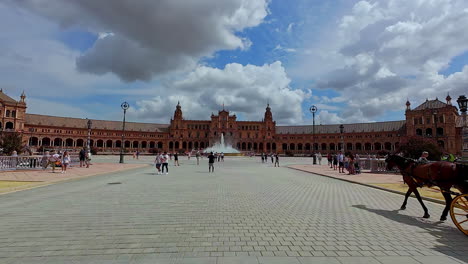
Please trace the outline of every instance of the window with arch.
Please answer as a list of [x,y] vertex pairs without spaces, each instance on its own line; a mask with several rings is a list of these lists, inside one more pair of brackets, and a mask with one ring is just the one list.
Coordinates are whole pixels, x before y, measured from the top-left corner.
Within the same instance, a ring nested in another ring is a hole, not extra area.
[[6,113],[6,117],[10,117],[10,110],[7,110]]
[[444,134],[444,129],[442,127],[438,127],[436,132],[437,134],[437,136],[443,136]]
[[433,133],[432,128],[427,128],[425,132],[427,133],[425,133],[427,137],[428,136],[432,136]]

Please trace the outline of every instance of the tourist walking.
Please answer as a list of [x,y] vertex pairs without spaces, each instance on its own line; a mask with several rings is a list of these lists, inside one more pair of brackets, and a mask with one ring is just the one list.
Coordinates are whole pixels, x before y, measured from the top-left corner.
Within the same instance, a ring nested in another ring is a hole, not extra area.
[[68,151],[65,151],[62,157],[62,162],[61,167],[62,165],[62,170],[61,174],[66,173],[68,167],[71,162],[71,159],[69,155]]
[[88,150],[86,151],[85,160],[86,168],[90,168],[89,167],[91,164],[91,155],[92,157],[90,150]]
[[272,153],[270,154],[271,160],[271,162],[274,163],[274,154]]
[[221,161],[224,162],[224,154],[225,153],[221,152]]
[[162,170],[161,170],[163,175],[164,174],[164,170],[166,167],[166,173],[165,173],[167,176],[168,172],[168,165],[169,157],[167,153],[168,152],[164,152],[162,156],[161,157]]
[[333,162],[333,169],[336,170],[337,170],[338,162],[338,156],[337,154],[333,154],[332,156]]
[[354,175],[355,173],[355,158],[351,152],[349,155],[349,160],[348,169],[349,175]]
[[322,155],[319,151],[317,154],[318,160],[319,165],[321,165]]
[[178,155],[175,151],[173,155],[174,157],[174,166],[180,166],[179,163]]
[[81,167],[83,167],[85,162],[86,155],[86,151],[85,148],[82,148],[79,153],[80,168]]
[[208,157],[209,165],[209,172],[214,172],[214,163],[216,158],[213,154],[213,153],[212,151]]
[[338,155],[338,162],[339,168],[338,166],[339,173],[345,173],[344,170],[344,156],[341,150]]
[[200,153],[201,152],[197,151],[196,156],[197,161],[197,165],[199,165]]
[[274,165],[275,167],[279,167],[280,166],[279,163],[279,157],[277,153],[273,156],[275,156],[275,161]]
[[161,153],[158,152],[156,155],[156,157],[154,162],[156,167],[157,173],[158,175],[161,174],[161,163],[162,165],[161,158]]
[[136,158],[138,161],[140,153],[137,149],[136,154]]
[[330,168],[333,168],[333,162],[332,155],[330,152],[327,154],[328,166],[330,166]]

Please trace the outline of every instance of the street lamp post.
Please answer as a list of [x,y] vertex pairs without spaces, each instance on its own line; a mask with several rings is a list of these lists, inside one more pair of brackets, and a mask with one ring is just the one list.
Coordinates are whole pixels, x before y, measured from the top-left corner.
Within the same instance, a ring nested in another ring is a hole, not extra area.
[[314,105],[313,104],[310,108],[310,112],[312,113],[313,117],[313,129],[312,146],[313,160],[313,164],[316,165],[315,145],[315,114],[317,111],[318,110],[316,106]]
[[457,102],[461,111],[463,120],[462,135],[462,161],[464,162],[468,162],[468,127],[467,116],[468,100],[465,95],[460,95],[457,101]]
[[121,146],[120,153],[120,159],[119,163],[124,163],[124,153],[123,155],[124,147],[125,129],[125,121],[126,113],[127,109],[131,106],[126,102],[123,102],[121,105],[122,110],[123,108],[124,114],[123,119],[122,136]]
[[340,130],[341,138],[341,146],[342,144],[341,150],[343,151],[343,155],[345,151],[344,140],[344,134],[343,136],[344,130],[344,126],[343,124],[339,126]]
[[90,119],[88,119],[87,124],[88,131],[87,142],[87,152],[91,152],[90,143],[91,132],[92,122]]

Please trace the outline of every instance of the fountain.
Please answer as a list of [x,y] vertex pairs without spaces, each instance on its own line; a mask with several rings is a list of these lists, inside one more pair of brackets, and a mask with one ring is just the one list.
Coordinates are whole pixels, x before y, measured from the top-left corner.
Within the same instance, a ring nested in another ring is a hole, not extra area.
[[204,150],[204,153],[211,153],[209,152],[218,153],[224,153],[226,157],[227,156],[237,156],[242,155],[238,150],[234,148],[230,145],[227,145],[225,144],[224,135],[222,132],[221,135],[220,142],[215,143],[214,145]]

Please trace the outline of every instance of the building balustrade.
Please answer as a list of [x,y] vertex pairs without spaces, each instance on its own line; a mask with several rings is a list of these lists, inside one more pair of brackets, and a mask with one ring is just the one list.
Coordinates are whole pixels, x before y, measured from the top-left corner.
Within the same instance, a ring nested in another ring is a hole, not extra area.
[[[37,169],[42,168],[42,156],[19,156],[15,157],[9,156],[0,156],[0,171],[11,170]],[[71,165],[79,163],[79,155],[70,155],[71,161]]]

